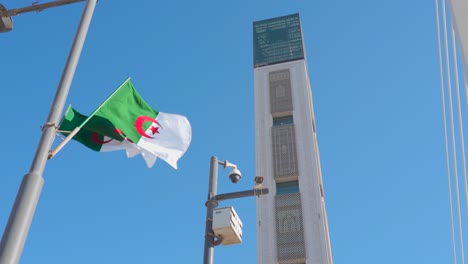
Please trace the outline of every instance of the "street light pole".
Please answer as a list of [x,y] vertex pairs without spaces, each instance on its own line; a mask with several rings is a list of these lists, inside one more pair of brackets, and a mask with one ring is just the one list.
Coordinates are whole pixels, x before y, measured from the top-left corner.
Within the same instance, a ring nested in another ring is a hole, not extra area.
[[87,0],[75,38],[70,51],[68,59],[66,64],[50,110],[48,118],[42,130],[42,135],[39,143],[29,172],[24,176],[2,237],[0,244],[0,264],[17,264],[21,256],[27,236],[41,192],[44,180],[42,176],[48,158],[48,154],[54,139],[59,120],[64,107],[74,74],[87,33],[95,7],[97,0]]
[[[213,213],[219,202],[224,200],[263,195],[269,193],[267,188],[260,189],[256,188],[251,190],[221,194],[217,194],[218,169],[218,165],[223,165],[224,169],[228,167],[233,168],[230,177],[232,182],[235,183],[240,179],[240,171],[237,170],[236,165],[232,164],[227,161],[222,162],[217,159],[217,157],[213,156],[210,161],[210,170],[209,177],[208,196],[205,204],[207,208],[206,219],[203,264],[213,264],[214,246],[219,245],[221,241],[219,240],[215,241],[215,235],[213,229]],[[261,178],[260,184],[264,177],[256,177],[255,181],[257,182],[257,178]],[[237,176],[232,179],[231,176]]]

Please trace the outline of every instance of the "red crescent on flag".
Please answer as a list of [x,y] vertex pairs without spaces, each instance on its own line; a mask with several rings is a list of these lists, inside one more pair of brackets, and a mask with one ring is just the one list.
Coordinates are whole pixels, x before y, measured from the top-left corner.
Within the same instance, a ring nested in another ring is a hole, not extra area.
[[93,142],[94,143],[100,145],[102,145],[108,143],[113,140],[112,138],[108,140],[105,141],[100,139],[99,136],[100,135],[96,132],[93,132],[90,137]]
[[[147,134],[146,133],[143,128],[143,124],[146,122],[150,122],[155,123],[160,127],[160,124],[154,119],[148,116],[140,116],[136,119],[135,124],[135,128],[140,135],[147,138],[155,138]],[[157,134],[157,129],[155,129],[155,130]]]

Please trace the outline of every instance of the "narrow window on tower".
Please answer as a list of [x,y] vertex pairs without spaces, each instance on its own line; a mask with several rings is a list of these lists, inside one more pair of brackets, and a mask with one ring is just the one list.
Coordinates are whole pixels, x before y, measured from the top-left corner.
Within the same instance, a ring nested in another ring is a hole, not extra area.
[[276,195],[281,195],[295,193],[299,193],[299,185],[297,180],[295,181],[290,181],[286,182],[276,183]]
[[273,118],[273,126],[279,126],[293,124],[293,116],[291,115],[288,116],[278,117]]

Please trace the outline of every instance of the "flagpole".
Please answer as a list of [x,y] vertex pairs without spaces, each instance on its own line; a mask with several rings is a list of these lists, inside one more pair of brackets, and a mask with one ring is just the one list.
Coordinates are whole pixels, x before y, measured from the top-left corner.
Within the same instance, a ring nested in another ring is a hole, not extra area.
[[44,180],[42,176],[55,135],[59,120],[64,107],[71,84],[80,55],[97,1],[98,0],[87,0],[75,38],[73,43],[58,87],[53,101],[51,107],[47,121],[42,130],[42,134],[29,172],[24,176],[17,194],[15,202],[10,215],[0,243],[0,264],[16,264],[19,262],[34,214],[41,192]]
[[50,159],[56,155],[73,137],[80,131],[80,127],[75,127],[77,128],[73,129],[71,133],[58,145],[55,149],[50,151],[48,157],[48,159]]
[[129,77],[111,94],[108,98],[91,113],[79,127],[82,128],[97,112],[113,97],[125,84],[131,80],[131,78]]

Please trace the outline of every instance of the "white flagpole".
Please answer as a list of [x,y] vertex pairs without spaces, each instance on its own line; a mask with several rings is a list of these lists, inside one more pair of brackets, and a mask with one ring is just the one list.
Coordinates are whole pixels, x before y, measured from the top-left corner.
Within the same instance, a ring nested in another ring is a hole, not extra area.
[[112,93],[109,97],[90,114],[80,126],[81,127],[83,127],[98,111],[114,96],[125,84],[131,80],[131,78],[129,77]]
[[66,144],[80,131],[80,127],[77,127],[72,130],[72,131],[55,149],[50,151],[49,154],[48,159],[50,159],[56,155],[65,145]]

